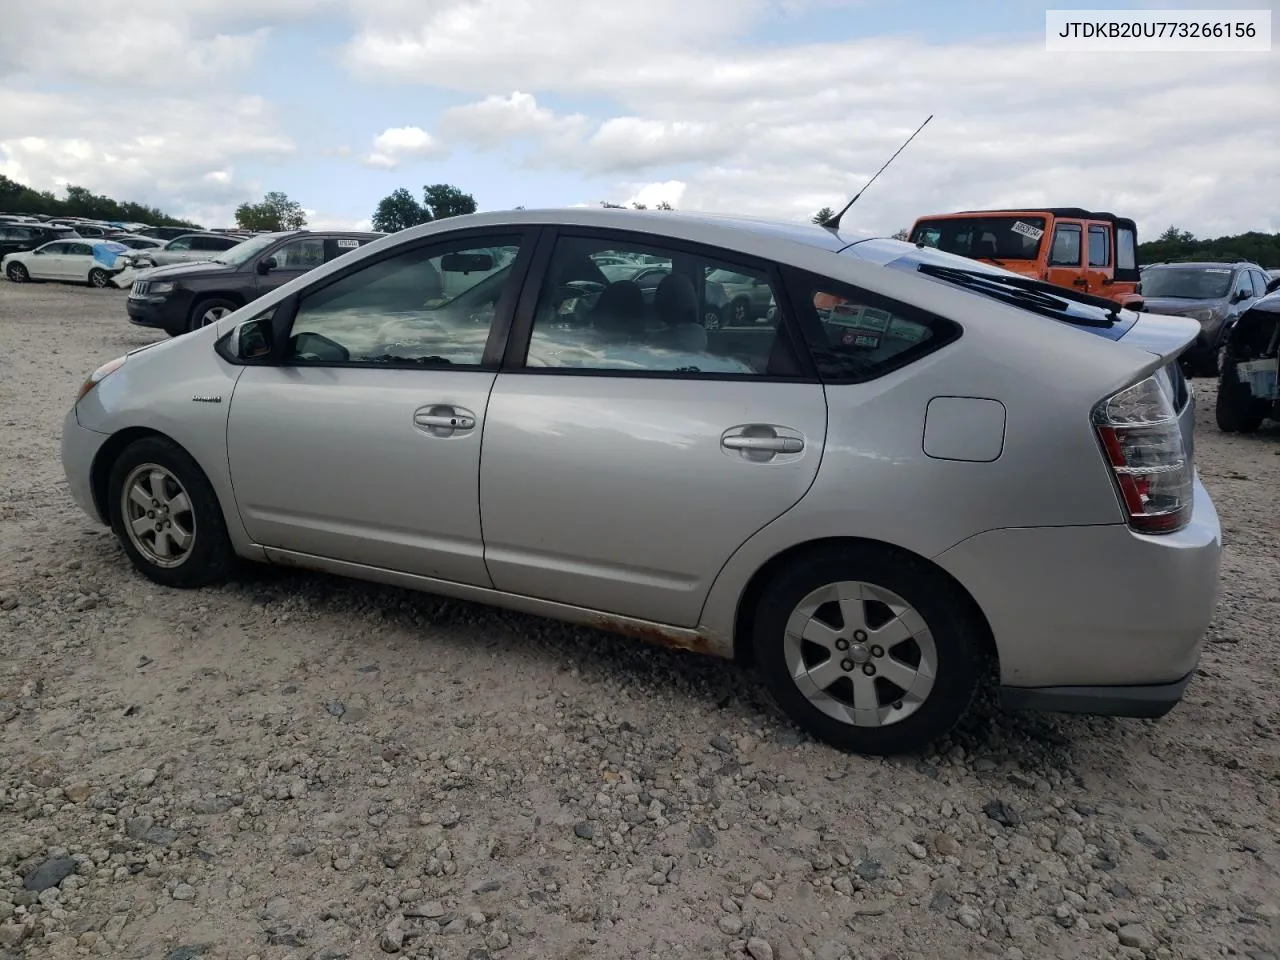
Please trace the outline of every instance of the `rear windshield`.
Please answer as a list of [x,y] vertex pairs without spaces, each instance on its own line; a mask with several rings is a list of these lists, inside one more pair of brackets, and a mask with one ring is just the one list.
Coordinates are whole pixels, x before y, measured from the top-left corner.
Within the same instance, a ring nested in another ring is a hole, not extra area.
[[1019,217],[953,218],[919,221],[911,234],[910,241],[965,257],[1007,260],[1034,260],[1038,258],[1045,231],[1046,218],[1033,216]]
[[1214,268],[1150,267],[1142,273],[1142,292],[1145,297],[1165,297],[1191,299],[1218,299],[1226,296],[1231,284],[1232,270],[1228,268]]

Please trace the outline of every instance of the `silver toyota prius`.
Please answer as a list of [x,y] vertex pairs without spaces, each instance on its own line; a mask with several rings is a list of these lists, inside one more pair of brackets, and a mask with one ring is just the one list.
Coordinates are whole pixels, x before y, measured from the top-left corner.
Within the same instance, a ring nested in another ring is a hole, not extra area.
[[[224,578],[238,558],[317,570],[499,605],[754,665],[779,705],[813,736],[868,754],[919,750],[961,718],[993,661],[1006,707],[1156,718],[1176,705],[1194,672],[1219,593],[1220,521],[1193,465],[1194,398],[1176,360],[1199,332],[1195,320],[1122,311],[1111,302],[901,241],[859,238],[816,226],[664,212],[557,210],[484,213],[423,225],[376,240],[276,289],[207,327],[107,362],[88,377],[65,421],[61,453],[74,500],[96,521],[110,525],[140,573],[169,588],[195,588]],[[726,277],[771,307],[746,326],[714,322]],[[609,256],[663,265],[652,284],[608,276],[597,262]]]

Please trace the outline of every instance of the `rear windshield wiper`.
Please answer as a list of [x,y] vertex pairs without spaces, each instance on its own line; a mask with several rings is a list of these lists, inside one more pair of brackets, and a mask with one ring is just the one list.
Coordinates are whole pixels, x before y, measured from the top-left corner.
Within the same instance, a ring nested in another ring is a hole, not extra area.
[[[998,276],[988,273],[930,264],[920,264],[917,268],[919,272],[989,295],[998,300],[1077,325],[1109,328],[1119,321],[1118,305],[1107,299],[1073,291],[1042,281],[1018,276]],[[1072,303],[1094,307],[1102,311],[1102,317],[1092,317],[1070,312]]]

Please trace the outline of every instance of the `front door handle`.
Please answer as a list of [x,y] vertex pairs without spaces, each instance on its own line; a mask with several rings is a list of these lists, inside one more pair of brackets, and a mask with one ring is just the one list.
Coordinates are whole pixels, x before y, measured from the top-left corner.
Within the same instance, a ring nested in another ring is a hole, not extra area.
[[740,425],[725,431],[720,440],[722,452],[731,457],[757,463],[777,461],[780,457],[786,460],[792,460],[805,449],[804,436],[794,428],[758,423]]
[[476,425],[476,416],[471,411],[448,404],[434,404],[420,408],[414,412],[414,425],[433,436],[447,437],[474,429]]
[[792,453],[802,451],[804,444],[800,438],[785,436],[756,436],[732,435],[723,438],[722,444],[725,448],[733,450],[756,451],[767,451],[777,453]]

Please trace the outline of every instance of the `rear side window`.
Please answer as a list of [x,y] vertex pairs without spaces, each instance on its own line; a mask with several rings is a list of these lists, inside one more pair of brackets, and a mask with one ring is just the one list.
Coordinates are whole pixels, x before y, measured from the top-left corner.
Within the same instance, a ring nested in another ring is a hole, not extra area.
[[1079,224],[1058,224],[1055,229],[1053,243],[1050,254],[1049,265],[1072,266],[1079,266],[1081,253],[1081,230]]
[[787,291],[819,373],[824,381],[859,382],[873,379],[911,363],[959,337],[962,329],[952,321],[834,280],[792,268],[784,268]]
[[1126,228],[1117,228],[1116,233],[1117,251],[1116,264],[1117,268],[1123,271],[1132,271],[1137,269],[1135,238],[1134,232]]

